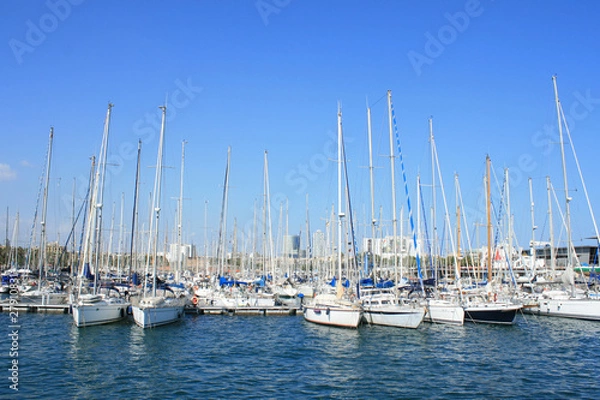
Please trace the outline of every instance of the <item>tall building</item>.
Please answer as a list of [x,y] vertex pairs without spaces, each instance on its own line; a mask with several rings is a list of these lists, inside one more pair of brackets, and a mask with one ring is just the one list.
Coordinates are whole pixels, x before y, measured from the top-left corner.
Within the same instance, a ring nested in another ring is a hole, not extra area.
[[299,258],[300,240],[300,235],[284,235],[283,248],[283,256],[287,258]]
[[326,257],[326,251],[327,245],[326,247],[325,233],[320,230],[318,230],[313,233],[312,238],[312,257]]

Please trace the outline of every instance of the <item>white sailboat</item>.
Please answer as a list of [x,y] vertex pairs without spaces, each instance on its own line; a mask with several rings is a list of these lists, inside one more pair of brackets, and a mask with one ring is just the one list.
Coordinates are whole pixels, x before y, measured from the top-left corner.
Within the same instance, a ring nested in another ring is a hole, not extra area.
[[[465,317],[463,308],[460,303],[461,298],[460,293],[453,292],[445,293],[441,293],[436,290],[433,296],[426,299],[424,303],[427,308],[427,312],[424,318],[426,322],[459,325],[463,325]],[[431,156],[432,176],[432,195],[433,219],[432,258],[434,261],[434,277],[438,277],[440,273],[438,269],[437,262],[440,258],[437,251],[436,220],[436,176],[438,176],[445,211],[446,223],[449,227],[449,216],[443,181],[436,147],[433,132],[433,124],[432,117],[428,119]],[[455,279],[458,285],[458,290],[460,291],[460,269],[458,265],[458,257],[454,257],[453,263]],[[456,255],[458,250],[454,248],[454,240],[450,233],[451,248]]]
[[152,277],[151,294],[146,289],[137,305],[133,305],[133,314],[135,323],[142,328],[149,328],[172,323],[180,320],[184,315],[185,299],[173,296],[168,296],[169,289],[165,287],[163,295],[158,295],[157,290],[157,255],[159,224],[160,220],[163,153],[166,115],[166,106],[161,106],[162,114],[162,119],[158,151],[153,196],[153,211],[154,217],[150,220],[149,250],[150,250],[146,265],[146,271],[144,283],[144,288],[147,289],[148,272],[150,260],[152,258]]
[[[588,289],[582,290],[575,288],[574,277],[576,268],[581,266],[575,254],[572,239],[570,212],[570,203],[571,199],[568,192],[568,184],[563,135],[563,119],[570,140],[570,134],[558,95],[556,76],[552,76],[553,82],[559,130],[559,140],[561,151],[565,201],[565,220],[567,239],[567,264],[562,278],[565,285],[564,290],[552,290],[542,293],[539,302],[539,314],[541,315],[600,321],[600,296],[596,293],[590,293]],[[588,199],[588,204],[596,233],[596,241],[600,238],[594,216],[590,204],[586,186],[582,176],[576,156],[575,156],[585,194]],[[574,153],[574,149],[571,139],[570,141]]]
[[46,236],[47,214],[47,209],[49,182],[52,154],[53,137],[54,132],[52,127],[50,130],[48,146],[47,161],[45,172],[45,178],[43,194],[41,228],[40,251],[38,262],[38,277],[37,284],[20,293],[18,301],[20,304],[37,305],[55,305],[66,304],[68,299],[68,293],[59,290],[43,278],[47,273],[47,269],[46,249],[47,243]]
[[[121,295],[119,291],[113,287],[102,287],[98,280],[101,249],[102,216],[103,198],[106,167],[109,130],[111,111],[113,105],[109,103],[105,123],[103,137],[95,173],[92,175],[90,184],[94,183],[90,199],[90,213],[87,226],[84,245],[84,253],[80,269],[78,291],[72,302],[72,313],[74,322],[77,327],[82,327],[105,324],[121,320],[127,317],[127,310],[131,303]],[[86,273],[92,263],[96,266],[91,291],[87,292],[89,288],[87,284]],[[91,255],[95,255],[94,260]]]
[[[426,310],[416,301],[402,299],[398,297],[396,287],[392,288],[361,288],[360,295],[364,318],[370,324],[390,326],[404,328],[417,328],[423,320]],[[391,91],[387,90],[389,125],[390,162],[391,170],[392,206],[394,265],[395,281],[398,285],[398,264],[396,202],[395,171],[395,160],[391,100]],[[372,154],[370,154],[371,184],[371,198],[372,220],[375,221],[374,214],[372,163]],[[371,125],[369,120],[369,140],[371,136],[370,131]],[[371,229],[374,233],[374,222]],[[374,273],[374,282],[376,281]],[[368,115],[370,116],[370,109]]]
[[338,108],[338,113],[337,117],[338,125],[338,240],[337,253],[338,269],[336,283],[336,293],[323,293],[319,294],[304,306],[304,317],[306,321],[324,325],[352,328],[357,328],[360,323],[362,315],[362,308],[356,302],[343,298],[344,293],[344,289],[342,285],[342,223],[345,215],[342,210],[342,147],[343,143],[342,138],[342,118],[341,109]]

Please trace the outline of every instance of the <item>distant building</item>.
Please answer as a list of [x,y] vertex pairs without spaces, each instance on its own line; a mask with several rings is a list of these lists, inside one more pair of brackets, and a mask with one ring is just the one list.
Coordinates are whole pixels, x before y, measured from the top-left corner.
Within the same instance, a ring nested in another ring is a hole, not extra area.
[[[575,251],[581,264],[598,265],[598,255],[597,257],[598,247],[586,245],[588,246],[575,246]],[[558,248],[554,248],[555,256],[555,261],[557,266],[565,266],[567,262],[567,247],[560,247]],[[546,265],[550,265],[551,255],[551,250],[550,245],[542,248],[537,248],[535,252],[537,259],[546,259]]]
[[[389,258],[393,257],[394,249],[394,240],[393,236],[388,236],[384,238],[363,238],[362,247],[363,250],[383,258]],[[412,237],[406,236],[396,237],[396,250],[398,255],[405,256],[415,256],[416,254],[413,244],[413,240]]]
[[317,258],[326,256],[326,247],[327,249],[326,243],[325,236],[324,232],[318,230],[313,233],[312,238],[312,256]]
[[287,258],[299,258],[300,240],[300,235],[284,235],[283,248],[283,256]]

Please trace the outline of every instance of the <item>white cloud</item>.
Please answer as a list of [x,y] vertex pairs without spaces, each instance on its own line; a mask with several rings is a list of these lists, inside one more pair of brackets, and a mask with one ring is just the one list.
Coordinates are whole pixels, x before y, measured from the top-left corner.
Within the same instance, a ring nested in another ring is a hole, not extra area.
[[29,167],[33,167],[33,164],[31,163],[27,160],[21,160],[19,163],[21,166],[31,168]]
[[11,169],[10,165],[6,164],[0,163],[0,181],[8,181],[16,179],[17,175],[15,171]]

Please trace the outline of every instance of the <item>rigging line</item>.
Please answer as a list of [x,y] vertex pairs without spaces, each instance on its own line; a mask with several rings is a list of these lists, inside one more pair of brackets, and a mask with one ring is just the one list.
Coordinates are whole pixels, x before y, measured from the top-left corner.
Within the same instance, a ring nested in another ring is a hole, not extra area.
[[[423,222],[425,233],[426,240],[425,241],[427,248],[427,252],[430,256],[429,259],[429,263],[432,273],[433,278],[436,279],[437,275],[433,263],[433,257],[431,244],[428,231],[427,219],[426,215],[426,211],[422,194],[420,198],[421,205],[423,217]],[[418,189],[420,193],[422,193],[420,178],[418,184]]]
[[587,189],[587,187],[583,178],[582,171],[578,159],[571,136],[569,128],[565,118],[563,108],[562,110],[562,105],[559,104],[561,115],[565,125],[566,131],[575,161],[586,199],[595,231],[597,241],[600,247],[600,235],[597,226],[595,218],[591,205]]
[[421,264],[418,245],[412,210],[410,199],[406,174],[405,168],[403,160],[403,154],[401,150],[401,144],[397,126],[396,118],[394,109],[393,105],[390,99],[392,118],[397,147],[398,149],[398,155],[401,166],[401,170],[403,178],[406,198],[407,200],[408,213],[412,235],[413,235],[413,244],[415,249],[416,257],[417,270],[419,282],[422,290],[424,292],[423,280],[422,275],[421,268]]

